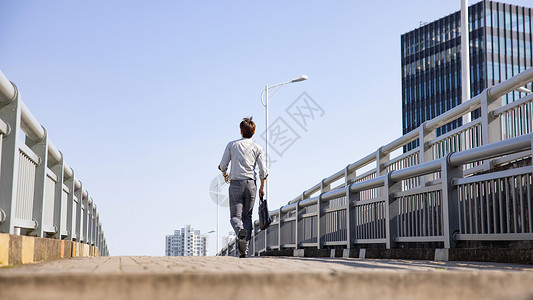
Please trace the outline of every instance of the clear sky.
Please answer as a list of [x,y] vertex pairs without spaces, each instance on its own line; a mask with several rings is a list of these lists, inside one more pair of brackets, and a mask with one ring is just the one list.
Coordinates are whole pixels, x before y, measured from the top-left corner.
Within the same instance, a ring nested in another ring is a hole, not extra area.
[[[418,27],[421,21],[429,22],[459,10],[460,0],[346,1],[153,1],[116,0],[70,1],[0,0],[0,70],[17,85],[24,101],[49,134],[97,205],[111,255],[164,255],[165,236],[187,224],[205,233],[216,228],[216,206],[209,192],[211,182],[219,173],[217,167],[227,142],[239,138],[239,121],[246,116],[253,116],[258,128],[254,140],[264,147],[265,114],[259,96],[266,85],[286,81],[305,73],[309,80],[283,87],[270,103],[270,121],[290,127],[294,143],[278,143],[278,153],[272,152],[270,208],[274,209],[288,202],[318,182],[401,135],[400,35]],[[301,127],[291,115],[305,99],[312,99],[320,110]],[[230,231],[228,207],[220,207],[220,236]],[[531,6],[531,0],[504,0],[512,4]],[[211,239],[210,253],[214,253],[215,240]]]

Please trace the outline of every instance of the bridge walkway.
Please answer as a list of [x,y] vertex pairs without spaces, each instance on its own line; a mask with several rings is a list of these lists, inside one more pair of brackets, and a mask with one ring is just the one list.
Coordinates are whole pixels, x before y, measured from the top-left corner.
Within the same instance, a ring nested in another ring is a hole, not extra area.
[[119,257],[103,257],[75,258],[17,267],[0,269],[0,299],[220,299],[395,299],[531,299],[533,295],[533,265],[524,265],[470,262],[452,262],[332,258],[255,257],[246,259],[231,257],[167,257],[125,256]]

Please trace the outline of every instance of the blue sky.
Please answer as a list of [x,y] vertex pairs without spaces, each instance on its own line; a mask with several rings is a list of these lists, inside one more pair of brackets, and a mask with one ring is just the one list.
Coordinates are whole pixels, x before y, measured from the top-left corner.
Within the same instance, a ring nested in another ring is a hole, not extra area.
[[[111,255],[164,255],[164,236],[188,223],[205,233],[216,228],[216,207],[209,194],[210,183],[218,173],[216,169],[227,141],[239,138],[238,124],[243,116],[253,116],[258,126],[254,140],[264,147],[264,108],[260,102],[260,95],[266,84],[273,84],[306,74],[310,80],[283,87],[270,104],[270,122],[281,117],[301,137],[278,157],[271,170],[271,208],[278,208],[318,182],[401,135],[400,35],[418,27],[420,21],[430,22],[460,9],[460,1],[422,0],[388,1],[98,1],[15,1],[1,0],[0,8],[0,70],[17,85],[24,101],[42,125],[97,204]],[[325,111],[302,129],[285,111],[304,92]],[[220,211],[221,236],[230,231],[228,208],[222,207]],[[531,7],[530,0],[504,2]],[[212,238],[210,250],[213,255],[215,242]]]

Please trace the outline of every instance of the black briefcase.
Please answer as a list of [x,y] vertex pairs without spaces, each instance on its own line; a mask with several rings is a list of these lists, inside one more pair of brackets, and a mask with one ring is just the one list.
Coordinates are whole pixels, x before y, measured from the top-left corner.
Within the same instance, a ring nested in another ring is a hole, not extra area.
[[259,208],[259,221],[260,229],[263,230],[267,229],[272,222],[272,218],[270,217],[268,208],[267,204],[267,200],[262,197],[260,197]]

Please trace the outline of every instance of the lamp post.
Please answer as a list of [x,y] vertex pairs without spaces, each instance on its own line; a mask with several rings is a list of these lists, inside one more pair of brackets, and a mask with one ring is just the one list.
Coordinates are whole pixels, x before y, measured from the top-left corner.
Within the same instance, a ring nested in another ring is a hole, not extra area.
[[[268,118],[268,104],[271,99],[283,85],[303,81],[308,79],[308,76],[302,74],[301,76],[290,81],[280,83],[270,86],[266,85],[264,90],[261,95],[261,103],[265,106],[266,118],[265,124],[266,126],[266,134],[265,139],[266,143],[265,154],[265,159],[267,167],[269,169],[269,158],[268,151],[269,147],[268,142],[268,123],[269,125]],[[269,177],[267,177],[266,182],[266,195],[269,196]],[[275,89],[271,94],[270,91],[274,89]]]
[[217,181],[216,189],[217,189],[216,195],[217,197],[217,212],[216,237],[216,253],[218,253],[219,247],[219,202],[220,186],[220,182]]
[[[469,32],[468,5],[468,0],[461,0],[461,65],[461,69],[462,99],[462,104],[470,99],[470,51]],[[471,122],[471,112],[462,117],[462,123],[465,124]]]
[[217,239],[217,248],[215,252],[215,256],[217,256],[218,252],[218,230],[211,230],[207,232],[206,235],[208,234],[215,233],[216,233]]

